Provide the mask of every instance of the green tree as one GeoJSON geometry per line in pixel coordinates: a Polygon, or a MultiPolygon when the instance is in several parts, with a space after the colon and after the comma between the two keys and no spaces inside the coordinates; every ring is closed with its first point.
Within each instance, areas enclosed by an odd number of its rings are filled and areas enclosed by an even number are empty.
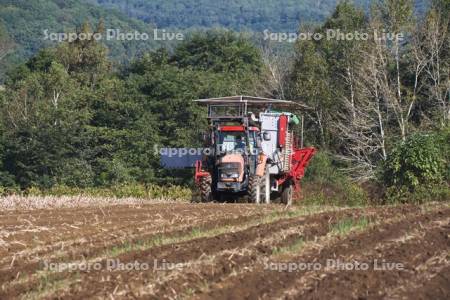
{"type": "Polygon", "coordinates": [[[336,147],[339,141],[335,134],[332,124],[335,119],[344,99],[355,99],[355,85],[354,80],[356,64],[363,59],[359,53],[358,48],[362,42],[355,39],[344,39],[339,36],[343,35],[366,32],[367,21],[365,17],[364,11],[346,1],[337,5],[334,12],[325,22],[322,26],[315,28],[304,26],[299,31],[321,34],[323,38],[318,40],[298,40],[295,46],[295,61],[291,77],[291,98],[299,100],[314,108],[309,118],[315,122],[306,126],[312,137],[320,137],[315,141],[323,147],[336,147]]]}
{"type": "Polygon", "coordinates": [[[73,43],[66,43],[56,49],[44,50],[22,67],[19,72],[8,80],[6,98],[1,108],[3,125],[5,129],[5,167],[8,172],[15,175],[17,183],[24,188],[33,185],[49,187],[56,183],[84,186],[91,184],[94,177],[90,167],[93,152],[85,147],[92,138],[87,130],[88,126],[91,121],[91,98],[94,94],[93,89],[108,73],[108,61],[105,51],[95,43],[82,44],[77,41],[73,43]]]}
{"type": "Polygon", "coordinates": [[[262,71],[262,59],[258,49],[251,44],[247,39],[233,32],[213,30],[205,33],[196,33],[191,38],[177,46],[171,59],[170,62],[181,68],[191,68],[195,70],[208,71],[225,74],[232,79],[235,85],[235,90],[247,90],[257,82],[262,71]]]}
{"type": "Polygon", "coordinates": [[[77,105],[73,90],[76,85],[61,65],[54,62],[47,73],[39,72],[32,74],[19,84],[18,89],[11,92],[8,96],[9,99],[2,108],[7,148],[5,160],[8,171],[16,176],[17,182],[24,187],[32,185],[50,186],[55,183],[57,177],[66,159],[78,156],[78,149],[77,145],[83,137],[80,126],[88,117],[85,111],[77,105]]]}
{"type": "Polygon", "coordinates": [[[313,140],[315,144],[319,144],[323,147],[327,147],[330,140],[329,123],[332,106],[337,104],[332,101],[329,81],[330,79],[328,64],[317,48],[317,44],[311,41],[304,41],[295,46],[297,52],[295,64],[293,69],[291,82],[292,86],[290,90],[292,94],[290,98],[301,101],[313,108],[309,119],[314,121],[313,125],[308,125],[309,136],[308,140],[313,140]]]}

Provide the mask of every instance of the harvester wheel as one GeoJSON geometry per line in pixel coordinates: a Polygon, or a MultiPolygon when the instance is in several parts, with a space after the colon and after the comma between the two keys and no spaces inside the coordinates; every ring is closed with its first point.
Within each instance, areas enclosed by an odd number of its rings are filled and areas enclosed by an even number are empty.
{"type": "Polygon", "coordinates": [[[251,203],[261,204],[260,203],[261,195],[261,179],[262,177],[255,175],[251,175],[249,179],[248,192],[250,199],[251,203]]]}
{"type": "Polygon", "coordinates": [[[200,179],[199,187],[200,191],[201,202],[208,202],[212,201],[212,188],[211,190],[212,179],[210,175],[206,176],[205,176],[200,179]]]}
{"type": "Polygon", "coordinates": [[[286,182],[284,186],[282,191],[281,198],[282,203],[283,203],[288,206],[291,206],[293,201],[293,184],[290,182],[286,182]]]}

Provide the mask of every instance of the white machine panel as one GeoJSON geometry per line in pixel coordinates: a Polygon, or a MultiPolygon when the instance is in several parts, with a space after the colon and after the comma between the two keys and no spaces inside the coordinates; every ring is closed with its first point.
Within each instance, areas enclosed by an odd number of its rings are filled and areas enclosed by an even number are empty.
{"type": "MultiPolygon", "coordinates": [[[[259,117],[261,125],[261,133],[268,132],[270,135],[270,140],[266,141],[262,138],[261,145],[264,152],[268,157],[272,159],[272,161],[279,162],[280,160],[280,153],[277,146],[278,144],[278,124],[280,113],[260,113],[259,117]]],[[[276,164],[269,167],[269,172],[272,174],[278,174],[280,170],[280,166],[276,164]]]]}

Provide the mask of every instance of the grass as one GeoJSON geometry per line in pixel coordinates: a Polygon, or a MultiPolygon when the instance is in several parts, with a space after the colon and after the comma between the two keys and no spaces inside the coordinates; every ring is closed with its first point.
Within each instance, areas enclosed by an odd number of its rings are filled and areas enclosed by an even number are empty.
{"type": "MultiPolygon", "coordinates": [[[[347,235],[352,232],[357,231],[363,231],[372,224],[371,220],[365,217],[362,217],[357,219],[351,218],[345,218],[336,223],[329,225],[329,230],[328,237],[333,236],[343,236],[347,235]]],[[[301,238],[296,239],[293,243],[283,247],[278,247],[274,248],[272,252],[272,256],[275,257],[286,255],[291,255],[296,254],[311,243],[311,241],[305,241],[303,237],[299,237],[301,238]]]]}
{"type": "Polygon", "coordinates": [[[55,186],[48,190],[32,187],[25,191],[15,190],[7,190],[0,186],[0,209],[5,210],[30,209],[37,209],[92,206],[122,204],[141,204],[155,202],[187,202],[191,200],[192,196],[192,192],[190,188],[179,186],[167,186],[130,184],[128,185],[120,185],[111,187],[87,188],[82,189],[63,186],[55,186]]]}
{"type": "Polygon", "coordinates": [[[62,185],[56,185],[49,189],[42,189],[35,187],[30,188],[25,192],[27,195],[38,196],[76,196],[81,195],[93,197],[124,198],[153,199],[173,199],[189,201],[193,195],[191,189],[187,187],[171,185],[165,186],[153,184],[149,184],[145,185],[141,184],[129,184],[121,184],[108,187],[95,187],[81,188],[69,187],[62,185]]]}
{"type": "Polygon", "coordinates": [[[122,199],[111,197],[72,196],[30,196],[12,195],[10,196],[0,197],[0,210],[21,210],[48,209],[69,208],[92,207],[106,206],[122,204],[135,205],[140,205],[148,203],[153,203],[164,202],[164,199],[154,199],[122,198],[122,199]]]}
{"type": "MultiPolygon", "coordinates": [[[[140,251],[147,250],[154,247],[168,245],[166,244],[180,243],[194,239],[210,237],[230,232],[237,227],[234,225],[225,225],[210,229],[198,228],[194,228],[188,233],[175,236],[169,236],[159,235],[147,240],[125,243],[105,251],[104,256],[111,257],[115,257],[121,254],[133,251],[140,251]]],[[[239,226],[239,230],[244,230],[256,225],[272,223],[280,220],[304,216],[325,211],[331,211],[335,208],[315,206],[309,206],[307,207],[298,207],[292,210],[276,211],[262,217],[251,220],[239,226]]]]}
{"type": "Polygon", "coordinates": [[[272,255],[276,256],[281,255],[286,253],[290,253],[297,252],[301,249],[302,249],[305,243],[303,237],[300,237],[293,243],[287,246],[281,247],[277,247],[272,251],[272,255]]]}
{"type": "Polygon", "coordinates": [[[218,227],[211,229],[194,228],[188,233],[183,235],[173,236],[169,236],[159,235],[148,240],[133,242],[135,243],[128,242],[112,248],[104,252],[104,256],[111,257],[116,257],[122,254],[133,251],[141,251],[150,249],[154,247],[162,246],[170,244],[185,242],[194,239],[209,237],[222,234],[230,231],[233,226],[226,225],[222,227],[218,227]]]}
{"type": "Polygon", "coordinates": [[[193,288],[187,288],[185,292],[183,294],[188,297],[192,297],[195,293],[197,291],[193,288]]]}
{"type": "Polygon", "coordinates": [[[338,222],[334,224],[330,225],[330,233],[334,235],[337,235],[342,236],[347,234],[351,231],[355,231],[362,230],[369,226],[371,222],[370,221],[367,217],[362,217],[358,219],[348,218],[343,219],[338,222]]]}
{"type": "Polygon", "coordinates": [[[31,291],[23,295],[21,299],[41,299],[52,294],[57,291],[67,287],[72,283],[77,281],[79,278],[79,274],[77,273],[74,278],[61,280],[54,277],[52,273],[47,271],[39,273],[38,286],[35,291],[31,291]]]}

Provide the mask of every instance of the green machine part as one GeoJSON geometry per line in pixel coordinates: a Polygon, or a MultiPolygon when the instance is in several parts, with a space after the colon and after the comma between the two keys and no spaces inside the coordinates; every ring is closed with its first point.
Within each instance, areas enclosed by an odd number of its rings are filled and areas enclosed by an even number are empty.
{"type": "Polygon", "coordinates": [[[289,116],[290,117],[289,120],[290,123],[295,123],[293,124],[298,125],[300,124],[300,120],[298,116],[292,113],[288,112],[282,112],[274,110],[270,110],[270,112],[284,114],[289,116]]]}

